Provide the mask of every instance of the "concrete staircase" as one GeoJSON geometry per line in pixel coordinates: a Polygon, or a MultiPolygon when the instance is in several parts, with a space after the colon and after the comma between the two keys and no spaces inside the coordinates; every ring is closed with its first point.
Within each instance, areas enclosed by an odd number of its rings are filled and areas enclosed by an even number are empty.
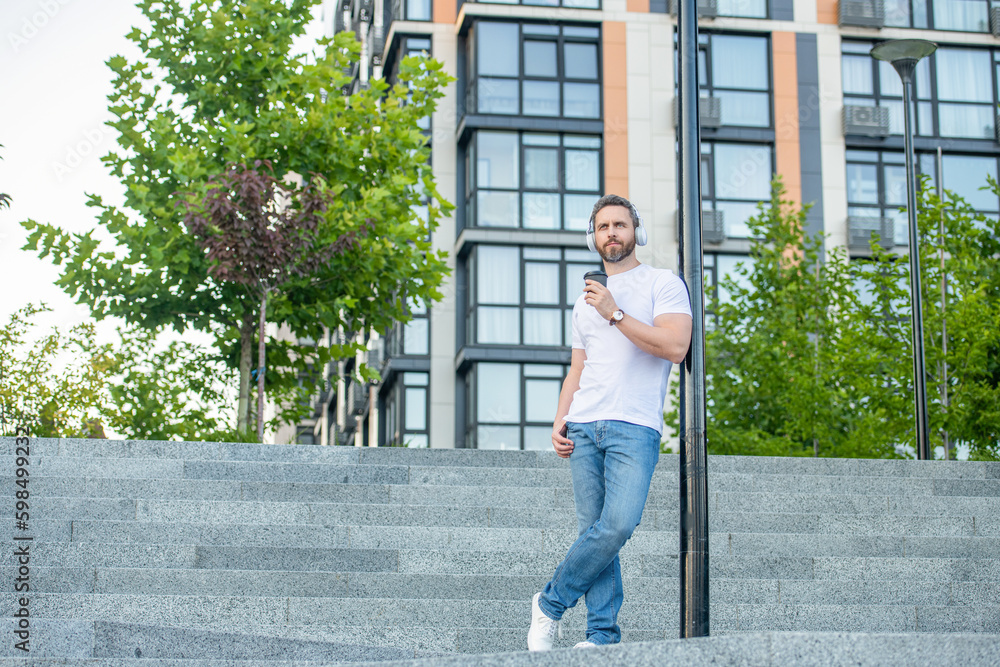
{"type": "MultiPolygon", "coordinates": [[[[86,440],[32,440],[28,466],[30,518],[27,532],[14,527],[15,447],[12,437],[0,439],[4,541],[8,555],[30,535],[30,593],[13,593],[18,570],[10,556],[0,561],[4,627],[0,664],[120,665],[323,664],[429,658],[427,664],[584,664],[581,650],[529,656],[523,652],[530,597],[542,587],[576,535],[568,464],[550,453],[86,440]],[[14,649],[13,616],[22,595],[30,600],[30,655],[14,649]]],[[[712,639],[678,641],[678,464],[676,456],[662,456],[640,528],[622,553],[627,600],[619,618],[626,643],[587,655],[608,664],[659,664],[704,659],[778,665],[791,654],[811,665],[848,656],[858,664],[906,664],[932,653],[938,664],[1000,664],[1000,463],[710,457],[712,639]]],[[[563,648],[582,640],[586,609],[582,603],[564,618],[563,648]]]]}

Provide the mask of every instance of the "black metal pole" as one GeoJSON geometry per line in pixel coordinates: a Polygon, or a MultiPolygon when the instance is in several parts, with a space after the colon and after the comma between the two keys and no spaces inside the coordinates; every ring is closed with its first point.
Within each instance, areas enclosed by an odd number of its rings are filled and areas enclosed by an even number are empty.
{"type": "Polygon", "coordinates": [[[910,58],[903,58],[891,62],[902,80],[904,101],[904,143],[907,186],[907,210],[909,241],[910,287],[911,293],[911,321],[913,358],[916,446],[918,460],[926,460],[930,458],[927,414],[924,347],[921,299],[920,264],[920,250],[918,241],[915,170],[914,165],[912,117],[912,92],[913,76],[918,60],[910,58]]]}
{"type": "Polygon", "coordinates": [[[679,177],[680,269],[690,293],[693,318],[692,342],[687,357],[681,368],[680,442],[680,638],[709,636],[709,551],[707,479],[704,296],[700,170],[699,86],[697,65],[698,51],[697,0],[678,0],[678,89],[679,177]]]}

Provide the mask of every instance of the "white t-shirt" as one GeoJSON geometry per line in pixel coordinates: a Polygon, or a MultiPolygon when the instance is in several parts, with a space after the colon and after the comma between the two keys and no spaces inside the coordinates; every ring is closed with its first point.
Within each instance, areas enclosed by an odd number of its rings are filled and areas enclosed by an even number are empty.
{"type": "MultiPolygon", "coordinates": [[[[598,313],[594,307],[586,303],[582,293],[574,305],[572,324],[572,348],[584,350],[587,357],[580,380],[580,388],[575,392],[566,421],[580,423],[602,420],[616,420],[649,427],[663,434],[663,406],[671,362],[651,355],[641,350],[598,313]]],[[[628,315],[651,327],[656,316],[673,313],[691,315],[690,301],[685,285],[673,272],[642,264],[626,272],[608,277],[608,287],[618,307],[628,315]]]]}

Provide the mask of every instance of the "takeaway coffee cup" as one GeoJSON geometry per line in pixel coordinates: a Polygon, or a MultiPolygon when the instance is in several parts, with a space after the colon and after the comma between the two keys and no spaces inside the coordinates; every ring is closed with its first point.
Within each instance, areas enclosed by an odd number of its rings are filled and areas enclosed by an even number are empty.
{"type": "Polygon", "coordinates": [[[597,282],[606,287],[607,287],[607,275],[604,271],[600,270],[588,271],[584,276],[584,280],[593,280],[597,282]]]}

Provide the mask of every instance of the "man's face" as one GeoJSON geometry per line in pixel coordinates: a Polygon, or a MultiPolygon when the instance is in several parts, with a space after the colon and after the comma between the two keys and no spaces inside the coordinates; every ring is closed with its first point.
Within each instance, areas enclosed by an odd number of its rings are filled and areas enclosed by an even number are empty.
{"type": "Polygon", "coordinates": [[[628,258],[635,250],[635,230],[629,210],[622,206],[606,206],[599,211],[595,217],[594,227],[595,233],[595,243],[599,254],[605,262],[616,263],[628,258]]]}

